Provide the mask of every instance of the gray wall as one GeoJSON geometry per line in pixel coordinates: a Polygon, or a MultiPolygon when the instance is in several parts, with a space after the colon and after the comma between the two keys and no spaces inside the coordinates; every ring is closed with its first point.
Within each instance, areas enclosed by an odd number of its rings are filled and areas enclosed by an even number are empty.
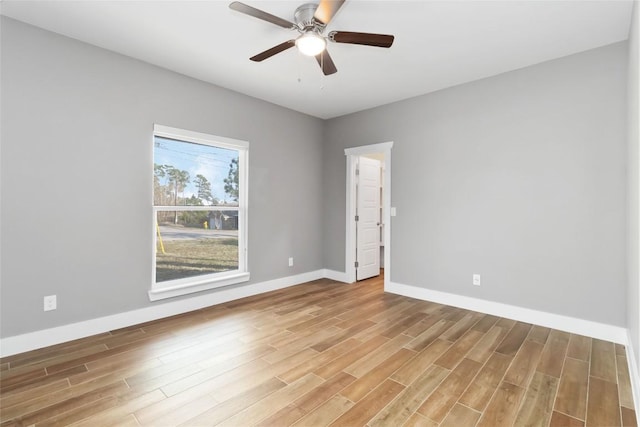
{"type": "MultiPolygon", "coordinates": [[[[617,44],[322,123],[322,121],[2,17],[0,189],[1,193],[0,338],[149,306],[147,294],[151,278],[151,237],[147,229],[151,213],[152,124],[156,123],[251,141],[249,259],[253,283],[323,268],[344,271],[345,147],[394,140],[392,203],[399,211],[392,224],[392,281],[618,325],[626,325],[625,297],[639,291],[631,279],[626,290],[625,210],[627,166],[637,173],[637,165],[626,165],[625,125],[626,43],[617,44]],[[59,310],[43,313],[42,296],[57,293],[59,310]],[[483,274],[483,286],[471,287],[471,273],[483,274]],[[287,257],[295,256],[295,268],[287,267],[287,257]]],[[[629,321],[638,337],[637,305],[629,304],[629,321]]],[[[637,44],[637,25],[631,43],[637,44]]]]}
{"type": "Polygon", "coordinates": [[[345,190],[345,148],[393,140],[391,205],[397,207],[397,217],[392,218],[391,280],[395,282],[622,326],[626,326],[626,251],[625,244],[626,154],[626,43],[619,43],[329,121],[325,127],[324,166],[324,259],[327,268],[344,272],[344,229],[345,190]],[[472,287],[472,273],[482,273],[482,287],[472,287]]]}
{"type": "Polygon", "coordinates": [[[151,283],[152,243],[149,225],[152,215],[152,131],[154,123],[250,141],[249,190],[249,266],[253,283],[323,268],[321,226],[321,166],[323,121],[316,119],[2,17],[2,73],[1,236],[2,267],[1,274],[0,337],[10,336],[149,306],[147,292],[151,283]],[[58,310],[43,313],[43,295],[58,295],[58,310]],[[288,268],[288,256],[295,256],[295,267],[288,268]]]}
{"type": "Polygon", "coordinates": [[[640,90],[639,80],[640,72],[639,62],[640,46],[640,4],[635,1],[629,38],[628,69],[628,196],[628,266],[627,325],[636,360],[636,366],[640,366],[640,315],[639,311],[640,293],[640,278],[639,274],[640,254],[639,250],[640,232],[640,213],[639,209],[640,187],[640,178],[639,174],[640,162],[640,126],[639,122],[640,112],[639,106],[640,90]]]}

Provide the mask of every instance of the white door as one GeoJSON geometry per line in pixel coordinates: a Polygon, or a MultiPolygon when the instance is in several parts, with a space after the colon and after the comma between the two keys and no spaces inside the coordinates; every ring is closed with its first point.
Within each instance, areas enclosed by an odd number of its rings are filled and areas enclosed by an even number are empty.
{"type": "Polygon", "coordinates": [[[380,161],[364,157],[358,157],[358,167],[356,204],[357,208],[356,235],[356,280],[363,280],[380,274],[380,198],[380,161]]]}

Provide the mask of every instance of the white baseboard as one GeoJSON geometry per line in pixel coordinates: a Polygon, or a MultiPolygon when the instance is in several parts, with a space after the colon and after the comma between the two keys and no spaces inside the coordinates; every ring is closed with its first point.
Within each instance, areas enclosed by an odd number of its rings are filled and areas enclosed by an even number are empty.
{"type": "MultiPolygon", "coordinates": [[[[229,288],[222,288],[215,292],[160,304],[126,312],[10,337],[0,339],[0,357],[4,357],[81,338],[179,314],[238,299],[325,278],[347,283],[346,273],[326,269],[314,271],[263,282],[229,288]]],[[[627,332],[625,328],[533,310],[525,308],[390,282],[385,288],[386,292],[463,308],[574,333],[623,344],[629,349],[627,332]]],[[[632,354],[629,358],[635,401],[640,401],[637,366],[632,354]]]]}
{"type": "Polygon", "coordinates": [[[349,283],[347,275],[345,272],[340,272],[328,269],[324,269],[323,272],[324,278],[325,278],[345,283],[349,283]]]}
{"type": "Polygon", "coordinates": [[[631,336],[628,336],[628,343],[625,347],[626,349],[627,361],[629,372],[634,403],[636,414],[640,413],[639,411],[640,407],[640,374],[638,370],[638,365],[636,359],[631,336]]]}
{"type": "Polygon", "coordinates": [[[529,323],[612,342],[622,344],[628,347],[627,328],[595,322],[531,309],[459,295],[412,286],[389,282],[388,286],[385,286],[385,291],[396,294],[466,309],[529,323]]]}
{"type": "Polygon", "coordinates": [[[221,288],[214,292],[174,301],[156,304],[144,308],[79,322],[52,328],[0,339],[0,357],[8,356],[106,332],[117,329],[179,314],[230,301],[267,292],[292,286],[323,278],[325,270],[314,271],[258,283],[226,288],[221,288]]]}

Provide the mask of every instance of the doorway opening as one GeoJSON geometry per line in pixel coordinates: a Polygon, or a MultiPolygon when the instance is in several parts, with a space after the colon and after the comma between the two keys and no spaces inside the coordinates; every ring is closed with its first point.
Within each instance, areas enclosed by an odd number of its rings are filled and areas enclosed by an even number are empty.
{"type": "Polygon", "coordinates": [[[347,157],[346,202],[346,231],[345,270],[348,284],[380,274],[380,268],[384,269],[384,278],[385,288],[390,278],[390,265],[391,247],[390,243],[391,229],[390,215],[391,209],[391,150],[393,142],[382,143],[344,149],[347,157]]]}

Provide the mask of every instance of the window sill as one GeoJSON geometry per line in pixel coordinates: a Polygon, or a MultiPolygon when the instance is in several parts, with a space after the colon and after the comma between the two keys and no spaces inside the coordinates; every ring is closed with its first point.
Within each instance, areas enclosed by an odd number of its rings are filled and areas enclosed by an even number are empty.
{"type": "Polygon", "coordinates": [[[153,301],[170,298],[222,287],[249,281],[251,275],[248,273],[240,273],[213,279],[207,279],[199,282],[195,282],[173,286],[155,288],[148,291],[150,301],[153,301]]]}

